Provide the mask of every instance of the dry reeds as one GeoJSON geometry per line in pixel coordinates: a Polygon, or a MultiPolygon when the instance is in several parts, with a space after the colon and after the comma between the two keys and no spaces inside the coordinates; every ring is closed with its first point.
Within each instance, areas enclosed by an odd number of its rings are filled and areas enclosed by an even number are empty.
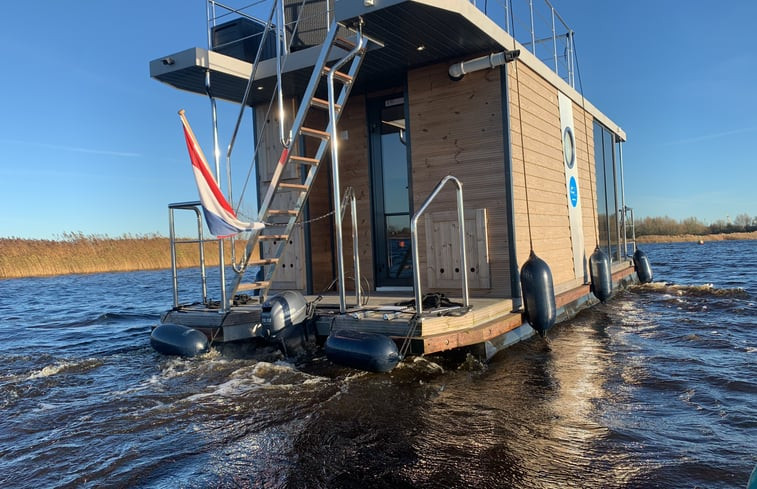
{"type": "MultiPolygon", "coordinates": [[[[84,235],[80,233],[64,233],[63,238],[59,240],[44,240],[13,238],[0,238],[0,278],[12,278],[87,273],[164,269],[171,268],[169,239],[156,235],[135,236],[127,235],[117,238],[98,235],[84,235]]],[[[199,248],[197,244],[182,244],[176,246],[178,267],[190,267],[199,266],[199,248]]],[[[214,242],[206,242],[205,247],[206,264],[210,266],[218,264],[218,248],[214,242]]],[[[244,243],[238,240],[237,247],[238,253],[242,253],[244,243]]],[[[230,259],[230,247],[227,246],[227,264],[230,259]]]]}

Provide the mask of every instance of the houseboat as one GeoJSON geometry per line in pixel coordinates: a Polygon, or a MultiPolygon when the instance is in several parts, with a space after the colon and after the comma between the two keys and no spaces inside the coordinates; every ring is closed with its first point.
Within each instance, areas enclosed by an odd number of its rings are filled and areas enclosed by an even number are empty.
{"type": "Polygon", "coordinates": [[[264,7],[242,7],[207,1],[208,48],[195,47],[150,61],[151,78],[208,98],[213,118],[214,162],[206,160],[183,111],[179,112],[202,200],[169,204],[172,258],[180,246],[200,247],[201,292],[189,303],[180,298],[175,258],[173,270],[174,302],[150,335],[153,347],[166,354],[196,355],[214,344],[250,340],[279,346],[288,354],[310,343],[322,346],[332,362],[367,370],[388,371],[407,355],[425,355],[454,350],[471,352],[483,358],[572,316],[582,308],[605,300],[628,283],[652,280],[650,264],[633,240],[633,215],[624,197],[622,147],[627,134],[577,90],[573,33],[547,0],[484,2],[461,0],[275,0],[264,7]],[[218,141],[216,100],[238,103],[239,115],[228,143],[218,141]],[[246,116],[253,121],[253,157],[235,155],[240,124],[246,116]],[[219,253],[219,297],[208,297],[205,253],[219,253]],[[249,195],[231,195],[231,165],[250,166],[251,183],[242,185],[249,195]],[[173,214],[190,211],[197,222],[197,236],[177,238],[173,214]],[[548,33],[541,37],[534,20],[547,18],[548,33]],[[514,33],[519,18],[532,28],[514,33]]]}

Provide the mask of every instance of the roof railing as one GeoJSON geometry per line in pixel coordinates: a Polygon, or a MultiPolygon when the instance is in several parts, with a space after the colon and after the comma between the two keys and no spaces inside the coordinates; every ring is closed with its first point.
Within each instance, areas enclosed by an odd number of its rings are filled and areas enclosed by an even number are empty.
{"type": "Polygon", "coordinates": [[[574,69],[575,65],[573,36],[574,32],[553,6],[549,0],[472,0],[474,4],[533,54],[548,66],[572,87],[575,87],[574,69]]]}

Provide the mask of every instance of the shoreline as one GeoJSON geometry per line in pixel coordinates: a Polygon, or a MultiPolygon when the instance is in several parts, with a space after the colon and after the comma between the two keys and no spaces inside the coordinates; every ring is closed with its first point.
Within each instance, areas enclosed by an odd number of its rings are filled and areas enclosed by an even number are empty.
{"type": "MultiPolygon", "coordinates": [[[[49,277],[78,274],[112,273],[171,269],[170,240],[161,236],[113,238],[93,236],[79,236],[74,239],[58,241],[14,238],[0,238],[0,280],[18,278],[49,277]]],[[[176,248],[176,260],[177,268],[189,268],[199,266],[199,248],[195,245],[183,245],[176,248]]],[[[212,246],[216,240],[207,240],[205,252],[206,266],[217,266],[219,260],[217,246],[212,246]]],[[[245,242],[237,242],[237,253],[243,253],[245,242]]],[[[226,262],[230,263],[231,258],[230,247],[226,247],[226,262]]]]}
{"type": "Polygon", "coordinates": [[[716,234],[696,235],[689,234],[679,235],[652,235],[636,236],[637,243],[658,243],[699,242],[749,240],[757,240],[757,231],[752,232],[720,233],[716,234]]]}
{"type": "MultiPolygon", "coordinates": [[[[0,280],[18,278],[47,277],[76,274],[112,273],[155,270],[171,270],[169,239],[159,236],[150,236],[141,238],[80,237],[74,240],[62,241],[9,238],[0,238],[0,280]]],[[[705,235],[647,235],[637,237],[637,243],[671,243],[724,241],[739,240],[757,240],[757,231],[751,232],[725,233],[705,235]]],[[[191,246],[180,250],[177,248],[177,268],[189,268],[200,265],[196,246],[191,246]]],[[[216,266],[218,262],[217,254],[208,249],[207,266],[216,266]]]]}

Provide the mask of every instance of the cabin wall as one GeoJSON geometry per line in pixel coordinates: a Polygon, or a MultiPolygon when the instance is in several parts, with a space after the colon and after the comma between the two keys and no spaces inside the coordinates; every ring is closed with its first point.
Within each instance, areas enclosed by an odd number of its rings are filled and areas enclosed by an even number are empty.
{"type": "MultiPolygon", "coordinates": [[[[466,209],[486,209],[488,236],[488,264],[490,281],[490,288],[471,288],[471,297],[510,297],[507,222],[507,204],[505,200],[505,157],[503,143],[503,122],[501,98],[500,70],[487,70],[466,75],[460,82],[451,81],[447,74],[448,64],[444,63],[410,71],[408,75],[409,127],[412,161],[412,186],[414,209],[419,209],[441,179],[447,175],[455,176],[462,181],[466,209]]],[[[455,185],[447,184],[428,209],[429,214],[456,210],[455,185]]],[[[425,226],[422,218],[418,228],[422,287],[428,291],[427,269],[429,262],[425,252],[427,248],[425,226]]],[[[453,296],[460,296],[460,286],[448,292],[453,296]]]]}
{"type": "MultiPolygon", "coordinates": [[[[506,160],[500,70],[484,70],[466,75],[460,82],[451,81],[447,75],[448,63],[410,70],[407,78],[409,113],[408,127],[410,136],[413,208],[418,210],[441,179],[451,173],[463,182],[466,214],[485,215],[485,223],[467,229],[468,234],[480,235],[485,228],[486,240],[476,246],[488,263],[487,283],[471,281],[471,297],[511,297],[510,278],[508,219],[505,185],[506,160]]],[[[574,269],[557,88],[522,63],[518,63],[519,74],[512,63],[507,67],[510,105],[510,121],[518,265],[522,266],[529,256],[529,213],[534,251],[550,265],[556,287],[583,279],[584,271],[574,269]],[[525,179],[528,183],[528,206],[526,202],[525,179]],[[524,179],[523,154],[527,160],[524,179]]],[[[369,137],[366,116],[366,95],[353,94],[345,108],[339,124],[340,188],[353,187],[357,197],[361,271],[371,290],[375,289],[374,278],[369,137]]],[[[325,290],[336,276],[334,228],[333,215],[319,220],[333,210],[330,157],[326,155],[309,198],[310,238],[311,283],[313,294],[325,290]]],[[[594,180],[593,117],[572,101],[573,120],[585,256],[590,256],[596,243],[596,187],[594,180]]],[[[351,217],[347,207],[343,227],[346,285],[348,290],[354,290],[352,256],[351,217]]],[[[442,216],[455,210],[455,186],[448,184],[427,211],[427,215],[442,216]]],[[[423,291],[430,291],[429,285],[426,219],[421,219],[418,231],[423,291]]],[[[434,288],[453,297],[460,295],[459,287],[434,288]]],[[[316,148],[306,148],[309,154],[316,148]]]]}
{"type": "MultiPolygon", "coordinates": [[[[535,253],[550,265],[555,286],[584,279],[585,272],[574,268],[570,227],[568,194],[566,182],[557,88],[520,61],[508,65],[511,121],[511,135],[514,187],[516,241],[518,261],[521,266],[528,258],[530,251],[530,235],[535,253]],[[524,156],[526,162],[524,175],[524,156]]],[[[582,210],[583,247],[587,262],[595,244],[596,210],[593,152],[592,117],[573,101],[572,106],[579,194],[582,210]]]]}

